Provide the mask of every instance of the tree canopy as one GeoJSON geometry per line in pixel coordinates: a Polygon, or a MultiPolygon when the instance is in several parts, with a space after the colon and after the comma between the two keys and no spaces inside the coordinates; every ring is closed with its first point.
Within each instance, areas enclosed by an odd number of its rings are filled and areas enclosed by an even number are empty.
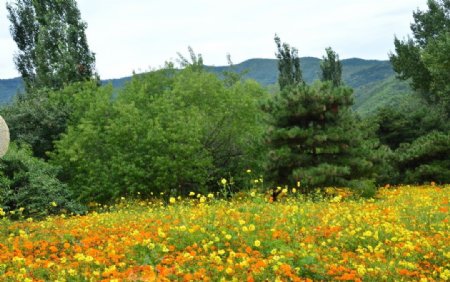
{"type": "Polygon", "coordinates": [[[60,1],[56,0],[43,0],[39,1],[29,0],[18,0],[13,3],[10,2],[6,4],[9,19],[11,23],[10,30],[19,50],[14,59],[16,66],[24,81],[27,91],[45,87],[52,89],[62,89],[66,83],[88,80],[96,76],[95,69],[95,55],[89,49],[85,32],[87,25],[81,20],[81,16],[75,0],[60,1]]]}
{"type": "Polygon", "coordinates": [[[411,84],[414,89],[420,92],[425,99],[431,103],[441,103],[450,111],[450,12],[450,0],[428,0],[428,10],[424,11],[418,10],[413,13],[414,22],[411,24],[412,36],[404,40],[395,38],[394,42],[395,46],[395,53],[390,53],[390,59],[399,78],[405,80],[411,79],[411,84]]]}
{"type": "Polygon", "coordinates": [[[292,48],[286,43],[282,43],[277,34],[274,39],[277,47],[277,51],[276,56],[278,60],[278,81],[280,89],[283,90],[287,86],[292,85],[290,86],[297,85],[303,83],[302,74],[300,67],[300,59],[298,56],[298,52],[296,48],[292,48]]]}
{"type": "Polygon", "coordinates": [[[340,61],[337,53],[333,51],[331,47],[327,47],[325,51],[326,51],[326,56],[324,56],[322,60],[320,65],[321,71],[321,81],[331,81],[335,87],[342,85],[342,65],[340,61]]]}

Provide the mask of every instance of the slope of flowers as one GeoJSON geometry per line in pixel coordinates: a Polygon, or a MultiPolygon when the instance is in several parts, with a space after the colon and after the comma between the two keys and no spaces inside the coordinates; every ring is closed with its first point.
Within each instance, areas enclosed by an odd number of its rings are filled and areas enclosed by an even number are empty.
{"type": "Polygon", "coordinates": [[[406,280],[439,281],[450,279],[449,196],[450,187],[437,187],[431,186],[409,187],[404,186],[380,190],[375,200],[344,200],[340,196],[326,199],[305,200],[299,195],[291,192],[279,202],[269,203],[264,195],[243,194],[230,201],[217,200],[210,196],[183,200],[172,198],[167,202],[136,202],[124,201],[117,206],[83,216],[69,217],[50,217],[42,221],[25,220],[13,222],[0,218],[0,275],[2,281],[188,281],[296,281],[329,280],[398,281],[406,280]]]}

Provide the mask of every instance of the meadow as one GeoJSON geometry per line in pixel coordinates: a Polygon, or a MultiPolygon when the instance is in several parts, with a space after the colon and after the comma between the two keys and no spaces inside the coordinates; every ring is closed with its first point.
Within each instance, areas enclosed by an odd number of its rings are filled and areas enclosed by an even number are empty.
{"type": "Polygon", "coordinates": [[[449,212],[450,185],[382,187],[373,199],[356,199],[343,190],[329,188],[327,195],[318,194],[305,197],[293,189],[285,190],[280,201],[271,202],[266,195],[251,191],[235,195],[232,199],[224,200],[212,194],[202,195],[192,193],[186,199],[166,196],[166,200],[140,201],[123,198],[113,206],[97,206],[85,216],[58,215],[39,220],[25,218],[15,221],[7,219],[8,214],[0,210],[0,276],[3,281],[250,281],[313,281],[320,280],[367,281],[446,281],[450,279],[449,212]]]}

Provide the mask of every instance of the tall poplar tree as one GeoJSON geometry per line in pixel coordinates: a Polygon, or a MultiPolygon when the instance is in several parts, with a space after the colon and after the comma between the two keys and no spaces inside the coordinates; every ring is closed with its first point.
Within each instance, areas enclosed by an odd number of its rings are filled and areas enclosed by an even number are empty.
{"type": "Polygon", "coordinates": [[[413,89],[418,91],[429,103],[434,104],[438,103],[444,105],[449,113],[450,111],[450,7],[450,0],[428,0],[428,9],[424,11],[418,10],[413,13],[414,22],[411,24],[412,38],[410,36],[405,40],[394,38],[395,52],[390,54],[390,60],[398,77],[403,80],[410,80],[413,89]]]}
{"type": "Polygon", "coordinates": [[[334,87],[342,85],[342,65],[340,61],[337,53],[333,51],[331,47],[325,48],[326,54],[320,64],[321,72],[321,81],[331,81],[334,87]]]}
{"type": "Polygon", "coordinates": [[[98,77],[94,70],[95,56],[89,49],[85,33],[86,23],[81,20],[80,12],[75,0],[16,0],[7,2],[6,6],[11,24],[10,28],[11,34],[19,49],[14,58],[16,66],[22,77],[25,85],[25,94],[19,96],[13,103],[2,109],[2,113],[10,128],[12,140],[30,144],[34,155],[41,158],[47,158],[47,152],[53,151],[53,144],[66,129],[71,110],[71,99],[81,91],[77,89],[96,87],[98,77]],[[83,87],[83,81],[95,80],[89,83],[83,87]],[[74,87],[68,85],[80,83],[74,87]],[[62,89],[68,87],[68,91],[62,89]]]}
{"type": "Polygon", "coordinates": [[[16,66],[22,77],[27,91],[46,87],[54,90],[63,88],[68,83],[88,80],[96,76],[95,69],[95,55],[89,49],[85,33],[86,23],[81,20],[80,12],[75,0],[60,1],[56,0],[17,0],[6,4],[9,19],[11,23],[10,32],[19,50],[14,59],[16,66]]]}
{"type": "Polygon", "coordinates": [[[286,43],[282,43],[277,34],[274,39],[277,47],[277,51],[276,56],[278,60],[278,67],[279,73],[278,80],[279,86],[281,90],[288,86],[292,86],[297,85],[303,83],[302,74],[300,67],[300,59],[298,56],[298,52],[296,48],[292,48],[286,43]]]}

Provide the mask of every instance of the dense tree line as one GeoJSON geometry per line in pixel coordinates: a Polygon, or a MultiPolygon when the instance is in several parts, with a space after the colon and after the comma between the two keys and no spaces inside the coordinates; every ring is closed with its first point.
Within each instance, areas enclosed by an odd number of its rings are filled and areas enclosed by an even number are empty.
{"type": "Polygon", "coordinates": [[[302,78],[298,50],[275,36],[279,74],[279,90],[273,95],[254,81],[244,79],[237,73],[225,73],[221,78],[205,71],[202,57],[189,48],[189,58],[180,55],[180,69],[170,63],[160,69],[137,75],[116,93],[110,85],[100,87],[95,70],[95,56],[88,48],[84,32],[87,25],[82,21],[75,1],[41,1],[20,0],[7,4],[13,37],[19,48],[15,61],[27,88],[13,103],[1,108],[1,114],[9,124],[13,143],[8,153],[0,162],[0,205],[5,211],[25,207],[25,213],[41,216],[54,212],[83,212],[86,204],[92,201],[107,203],[124,196],[154,197],[162,193],[176,195],[192,192],[222,192],[226,195],[251,186],[248,170],[252,171],[252,177],[264,178],[265,188],[299,185],[304,193],[330,186],[347,186],[364,196],[372,196],[378,186],[390,183],[450,182],[449,69],[450,0],[428,1],[428,10],[414,12],[413,37],[406,40],[395,39],[395,52],[389,55],[399,78],[410,81],[417,94],[408,98],[402,105],[385,107],[369,118],[363,119],[352,111],[353,91],[342,82],[342,66],[337,53],[328,47],[321,63],[321,80],[307,85],[302,78]],[[226,192],[220,181],[227,178],[226,192]]]}

